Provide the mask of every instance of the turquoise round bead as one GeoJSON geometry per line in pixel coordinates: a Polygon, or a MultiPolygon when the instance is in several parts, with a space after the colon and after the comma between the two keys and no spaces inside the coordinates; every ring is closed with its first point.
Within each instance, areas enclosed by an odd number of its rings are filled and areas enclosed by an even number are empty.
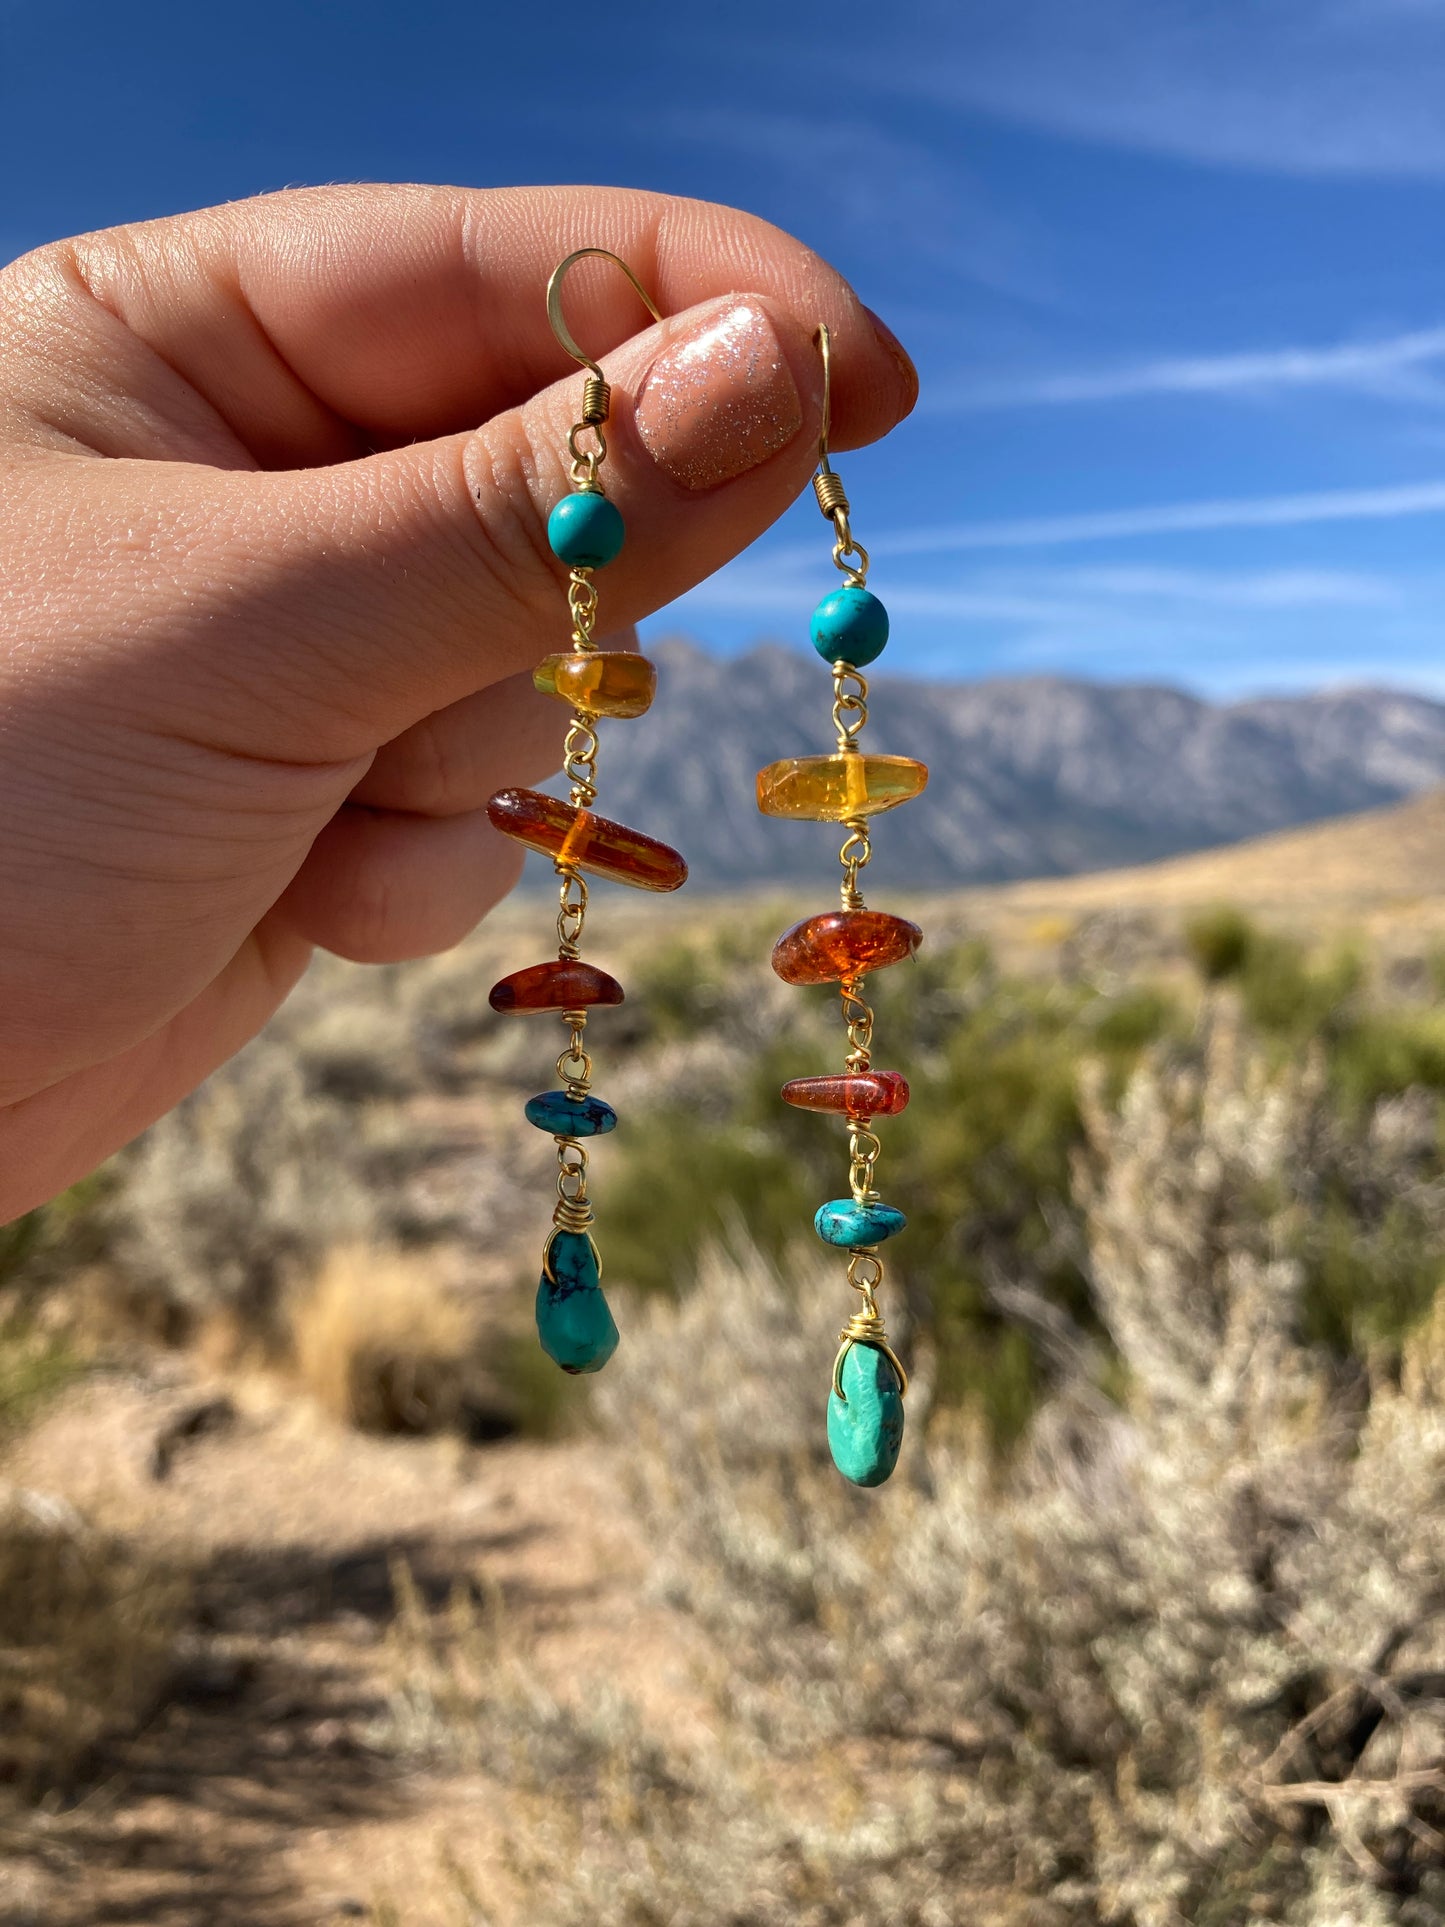
{"type": "Polygon", "coordinates": [[[574,1098],[565,1089],[540,1094],[527,1101],[524,1111],[527,1121],[552,1136],[581,1138],[599,1136],[612,1131],[617,1123],[617,1114],[609,1104],[593,1096],[574,1098]]]}
{"type": "Polygon", "coordinates": [[[906,1216],[901,1210],[881,1202],[871,1201],[863,1204],[851,1198],[831,1201],[821,1206],[815,1216],[815,1230],[823,1241],[836,1247],[851,1248],[872,1246],[896,1235],[906,1227],[906,1216]]]}
{"type": "Polygon", "coordinates": [[[904,1429],[904,1403],[898,1375],[887,1357],[873,1346],[855,1342],[846,1353],[839,1376],[846,1396],[842,1401],[831,1389],[828,1396],[827,1433],[831,1454],[839,1473],[856,1485],[874,1488],[890,1478],[899,1457],[904,1429]]]}
{"type": "Polygon", "coordinates": [[[825,597],[817,606],[811,618],[810,633],[815,650],[828,662],[843,661],[856,669],[868,665],[882,653],[889,636],[889,619],[885,606],[868,590],[854,586],[846,586],[825,597]]]}
{"type": "Polygon", "coordinates": [[[614,504],[600,493],[578,492],[562,498],[549,513],[547,529],[550,546],[559,559],[570,568],[600,568],[614,560],[623,546],[625,530],[622,516],[614,504]]]}

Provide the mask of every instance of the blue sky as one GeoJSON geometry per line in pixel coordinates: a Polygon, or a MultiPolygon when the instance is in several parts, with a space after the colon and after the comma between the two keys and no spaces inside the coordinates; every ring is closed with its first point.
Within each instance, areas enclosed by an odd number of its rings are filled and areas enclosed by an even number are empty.
{"type": "MultiPolygon", "coordinates": [[[[366,177],[494,184],[588,179],[642,185],[742,204],[799,233],[837,264],[913,349],[924,383],[919,412],[884,444],[840,463],[896,634],[888,666],[936,676],[1054,673],[1178,682],[1216,695],[1376,680],[1445,692],[1445,0],[942,0],[930,5],[617,5],[287,4],[258,0],[242,10],[0,1],[0,256],[61,234],[298,183],[366,177]]],[[[830,582],[824,529],[809,495],[750,553],[648,626],[653,635],[681,628],[726,651],[763,634],[804,645],[808,610],[830,582]]]]}

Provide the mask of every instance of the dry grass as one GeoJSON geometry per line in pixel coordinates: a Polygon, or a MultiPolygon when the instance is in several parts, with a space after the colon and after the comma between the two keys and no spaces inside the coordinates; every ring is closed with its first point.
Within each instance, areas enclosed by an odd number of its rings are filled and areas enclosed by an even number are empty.
{"type": "Polygon", "coordinates": [[[304,1387],[335,1419],[374,1432],[422,1432],[452,1428],[462,1421],[477,1379],[480,1336],[476,1309],[447,1285],[436,1260],[423,1255],[346,1244],[328,1252],[310,1286],[295,1292],[287,1307],[289,1356],[304,1387]]]}
{"type": "Polygon", "coordinates": [[[153,1565],[135,1551],[91,1529],[67,1507],[34,1494],[17,1494],[0,1520],[0,1782],[26,1798],[65,1792],[83,1783],[105,1743],[131,1736],[159,1705],[176,1662],[177,1643],[189,1597],[185,1580],[153,1565]]]}

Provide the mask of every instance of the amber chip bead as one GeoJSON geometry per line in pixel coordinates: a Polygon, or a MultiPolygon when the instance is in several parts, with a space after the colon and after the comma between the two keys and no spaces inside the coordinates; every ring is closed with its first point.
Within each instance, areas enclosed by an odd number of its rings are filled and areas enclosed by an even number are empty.
{"type": "Polygon", "coordinates": [[[510,974],[493,985],[488,997],[492,1009],[500,1013],[524,1015],[619,1005],[624,1001],[624,990],[614,977],[594,966],[576,959],[557,959],[530,966],[510,974]]]}
{"type": "Polygon", "coordinates": [[[865,909],[853,911],[841,910],[815,915],[796,924],[777,940],[770,959],[776,975],[792,985],[811,985],[835,982],[845,983],[908,958],[918,950],[924,934],[915,923],[889,913],[865,909]]]}
{"type": "Polygon", "coordinates": [[[790,758],[769,765],[757,774],[757,806],[765,815],[813,821],[836,822],[875,815],[907,802],[921,793],[928,781],[927,765],[906,757],[868,755],[855,751],[821,756],[790,758]]]}
{"type": "Polygon", "coordinates": [[[679,853],[661,842],[566,801],[526,788],[512,788],[497,792],[487,803],[487,813],[494,827],[533,850],[589,873],[650,891],[671,892],[686,881],[688,867],[679,853]]]}
{"type": "Polygon", "coordinates": [[[640,654],[620,652],[571,652],[548,655],[533,672],[534,687],[543,693],[556,696],[573,707],[595,715],[618,718],[635,718],[646,712],[654,698],[657,676],[655,664],[640,654]]]}
{"type": "Polygon", "coordinates": [[[909,1087],[902,1074],[891,1072],[860,1073],[820,1075],[789,1080],[782,1088],[781,1094],[785,1102],[797,1108],[857,1117],[896,1116],[907,1107],[910,1095],[909,1087]]]}

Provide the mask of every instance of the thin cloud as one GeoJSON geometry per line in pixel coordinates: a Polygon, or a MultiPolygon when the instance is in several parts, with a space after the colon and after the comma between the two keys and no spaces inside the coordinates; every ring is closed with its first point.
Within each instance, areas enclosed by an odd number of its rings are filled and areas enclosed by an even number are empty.
{"type": "Polygon", "coordinates": [[[1386,0],[1392,17],[1383,23],[1381,0],[1276,0],[1266,7],[1228,0],[1094,0],[1013,0],[1009,7],[959,7],[956,0],[931,0],[918,22],[918,38],[873,69],[874,81],[890,80],[901,92],[975,110],[1051,133],[1214,165],[1296,174],[1436,178],[1445,173],[1445,12],[1439,5],[1386,0]]]}
{"type": "MultiPolygon", "coordinates": [[[[985,570],[949,584],[891,581],[885,598],[895,617],[938,618],[969,625],[1070,625],[1076,628],[1116,628],[1122,620],[1175,621],[1191,613],[1390,608],[1402,602],[1401,586],[1387,578],[1353,571],[1288,569],[1243,572],[1119,567],[1069,570],[985,570]]],[[[733,564],[691,591],[685,600],[692,609],[765,616],[782,621],[817,597],[817,577],[785,552],[771,564],[758,558],[733,564]]]]}
{"type": "Polygon", "coordinates": [[[1086,404],[1153,395],[1263,395],[1299,389],[1326,389],[1415,402],[1445,403],[1445,384],[1424,372],[1445,361],[1445,326],[1375,340],[1324,347],[1294,347],[1212,356],[1157,358],[1111,369],[1061,373],[1018,380],[987,380],[946,389],[931,403],[934,411],[959,412],[1018,406],[1086,404]]]}
{"type": "Polygon", "coordinates": [[[731,153],[767,170],[773,192],[781,192],[791,216],[804,224],[814,219],[821,201],[845,208],[850,225],[899,250],[936,260],[984,287],[1031,301],[1053,302],[1058,297],[1021,218],[1002,209],[967,169],[941,162],[935,148],[854,116],[845,124],[822,113],[691,107],[652,115],[645,133],[674,147],[681,143],[731,153]]]}
{"type": "Polygon", "coordinates": [[[890,555],[948,553],[973,550],[1023,548],[1106,541],[1165,534],[1386,519],[1445,514],[1445,480],[1383,488],[1268,497],[1228,499],[1009,521],[965,523],[929,529],[905,530],[877,537],[877,553],[890,555]]]}
{"type": "Polygon", "coordinates": [[[1398,602],[1400,588],[1387,578],[1351,571],[1321,569],[1279,569],[1244,573],[1140,567],[1089,568],[1047,576],[1047,582],[1072,592],[1122,600],[1215,608],[1274,610],[1298,608],[1381,608],[1398,602]]]}

